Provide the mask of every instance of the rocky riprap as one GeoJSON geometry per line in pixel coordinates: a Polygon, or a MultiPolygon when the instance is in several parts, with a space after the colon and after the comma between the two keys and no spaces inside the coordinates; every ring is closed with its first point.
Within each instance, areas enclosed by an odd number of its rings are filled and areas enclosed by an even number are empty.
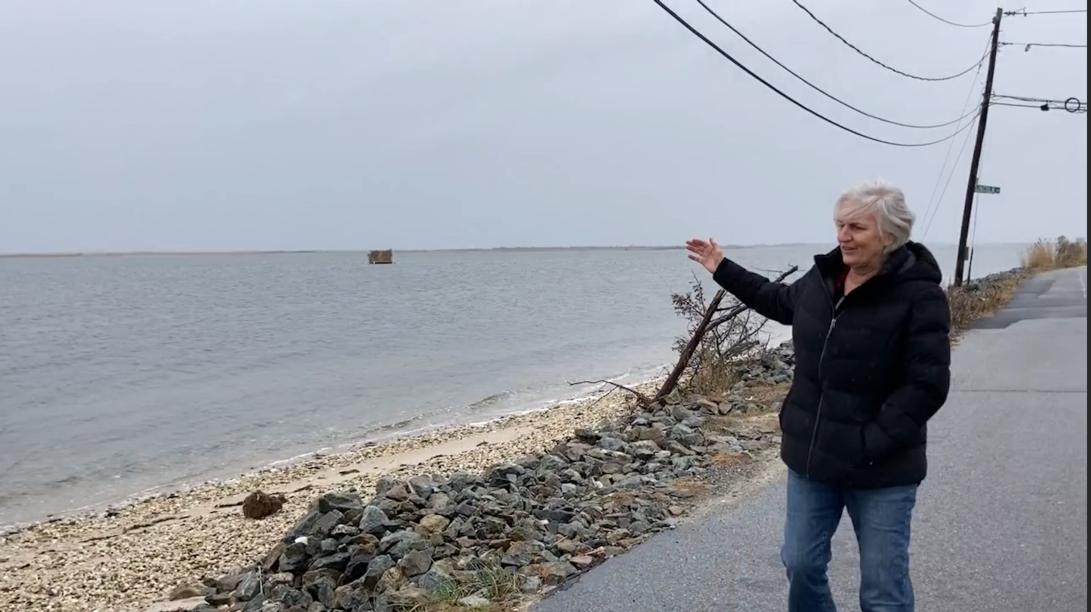
{"type": "Polygon", "coordinates": [[[688,483],[700,482],[720,455],[741,456],[776,445],[773,434],[740,439],[716,427],[717,417],[744,410],[777,408],[748,404],[746,390],[757,384],[769,386],[790,382],[793,358],[790,346],[783,346],[740,370],[741,382],[725,402],[677,395],[620,423],[575,432],[573,437],[551,449],[483,472],[382,480],[369,500],[350,490],[321,496],[275,548],[254,566],[230,575],[206,578],[196,589],[205,594],[205,609],[251,612],[391,612],[422,609],[431,602],[441,600],[467,608],[487,606],[491,601],[556,586],[630,548],[656,532],[673,528],[677,517],[686,513],[696,494],[688,483]]]}

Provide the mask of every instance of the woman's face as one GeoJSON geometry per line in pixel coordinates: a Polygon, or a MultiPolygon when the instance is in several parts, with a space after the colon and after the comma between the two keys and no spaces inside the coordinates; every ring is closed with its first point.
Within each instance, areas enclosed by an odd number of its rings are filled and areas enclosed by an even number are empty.
{"type": "Polygon", "coordinates": [[[835,220],[837,236],[844,262],[849,268],[876,269],[881,267],[887,247],[893,246],[893,238],[883,233],[874,214],[854,214],[852,207],[844,207],[835,220]]]}

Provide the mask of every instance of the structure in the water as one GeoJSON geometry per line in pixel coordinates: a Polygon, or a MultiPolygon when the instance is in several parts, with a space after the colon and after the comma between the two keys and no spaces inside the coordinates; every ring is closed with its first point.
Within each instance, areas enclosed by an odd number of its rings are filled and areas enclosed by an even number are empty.
{"type": "Polygon", "coordinates": [[[368,258],[369,264],[393,264],[393,251],[388,249],[389,250],[373,250],[368,253],[368,258]]]}

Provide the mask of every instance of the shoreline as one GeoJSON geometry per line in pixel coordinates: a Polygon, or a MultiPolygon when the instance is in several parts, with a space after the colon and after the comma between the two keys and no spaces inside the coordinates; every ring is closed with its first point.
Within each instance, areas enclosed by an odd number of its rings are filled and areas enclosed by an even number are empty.
{"type": "MultiPolygon", "coordinates": [[[[628,395],[613,389],[532,411],[504,416],[481,423],[446,427],[433,431],[398,437],[382,442],[364,442],[355,448],[337,454],[317,454],[290,465],[263,468],[228,479],[206,482],[131,500],[126,503],[35,523],[0,535],[0,612],[31,609],[75,611],[113,610],[120,605],[142,605],[162,598],[173,588],[197,575],[221,572],[249,563],[275,543],[315,495],[336,490],[370,490],[383,475],[416,470],[439,474],[479,469],[552,446],[581,428],[593,428],[624,416],[634,403],[628,395]],[[242,519],[241,499],[256,490],[286,495],[287,501],[283,511],[259,522],[242,519]],[[117,593],[131,595],[131,601],[115,601],[117,593]]],[[[639,391],[649,392],[662,378],[637,385],[639,391]]]]}
{"type": "MultiPolygon", "coordinates": [[[[506,420],[554,410],[565,406],[594,401],[609,392],[601,387],[596,390],[578,393],[562,399],[537,399],[479,420],[471,413],[429,425],[417,426],[399,431],[398,423],[376,427],[374,431],[357,440],[298,453],[288,457],[264,457],[259,464],[245,467],[238,467],[251,461],[239,461],[235,467],[227,466],[209,471],[217,475],[206,477],[199,476],[155,485],[130,493],[75,507],[48,512],[39,518],[0,524],[0,539],[42,525],[71,521],[107,512],[116,512],[147,501],[243,481],[266,474],[289,469],[312,462],[360,452],[393,444],[412,444],[412,439],[433,436],[441,438],[493,427],[506,420]]],[[[661,384],[667,375],[661,373],[633,382],[626,381],[627,373],[607,380],[640,388],[661,384]]],[[[671,366],[666,364],[653,369],[658,371],[671,366]]]]}

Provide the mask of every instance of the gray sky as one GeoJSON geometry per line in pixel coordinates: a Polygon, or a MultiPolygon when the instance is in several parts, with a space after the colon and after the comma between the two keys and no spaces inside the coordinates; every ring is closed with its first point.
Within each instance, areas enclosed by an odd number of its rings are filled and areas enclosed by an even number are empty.
{"type": "MultiPolygon", "coordinates": [[[[874,145],[838,131],[793,108],[716,55],[647,0],[155,0],[0,0],[0,251],[442,248],[547,245],[673,244],[699,234],[736,244],[831,241],[831,201],[856,179],[880,175],[903,185],[919,214],[926,209],[948,146],[906,151],[874,145]]],[[[982,181],[1003,186],[1004,195],[983,199],[978,235],[981,241],[1007,242],[1087,232],[1087,116],[996,108],[991,123],[982,181]]],[[[876,114],[911,123],[943,122],[958,117],[971,87],[970,77],[942,85],[908,81],[870,64],[827,35],[788,0],[745,2],[707,0],[768,51],[835,94],[876,114]]],[[[884,61],[910,72],[945,75],[969,66],[985,47],[988,30],[960,30],[936,22],[903,1],[811,0],[807,3],[842,34],[884,61]]],[[[998,64],[998,94],[1087,99],[1086,51],[1007,49],[998,64]]],[[[756,70],[821,112],[877,136],[909,142],[947,134],[886,127],[825,101],[749,49],[690,0],[672,0],[677,9],[756,70]]],[[[1087,16],[1010,18],[1003,40],[1085,43],[1087,16]]],[[[968,152],[927,239],[956,241],[968,152]]],[[[919,0],[954,20],[987,21],[997,5],[992,0],[919,0]]],[[[1032,9],[1086,8],[1079,0],[1027,0],[1032,9]]]]}

